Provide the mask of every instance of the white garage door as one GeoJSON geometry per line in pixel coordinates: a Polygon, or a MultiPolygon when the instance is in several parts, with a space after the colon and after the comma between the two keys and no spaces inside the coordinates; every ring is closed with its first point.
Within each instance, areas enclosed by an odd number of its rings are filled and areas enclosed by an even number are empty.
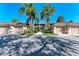
{"type": "Polygon", "coordinates": [[[78,28],[70,28],[69,30],[69,34],[73,34],[71,35],[75,34],[78,34],[78,28]]]}

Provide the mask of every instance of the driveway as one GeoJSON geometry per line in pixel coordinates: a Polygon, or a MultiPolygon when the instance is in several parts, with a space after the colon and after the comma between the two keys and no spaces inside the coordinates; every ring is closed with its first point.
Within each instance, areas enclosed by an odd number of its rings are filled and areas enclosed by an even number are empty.
{"type": "Polygon", "coordinates": [[[24,38],[17,35],[8,35],[4,36],[1,36],[0,39],[0,55],[3,56],[7,56],[5,55],[12,56],[78,56],[79,54],[79,37],[73,36],[63,36],[59,35],[58,37],[58,35],[52,36],[48,36],[40,35],[42,36],[37,35],[33,36],[35,35],[31,36],[24,37],[24,38]]]}

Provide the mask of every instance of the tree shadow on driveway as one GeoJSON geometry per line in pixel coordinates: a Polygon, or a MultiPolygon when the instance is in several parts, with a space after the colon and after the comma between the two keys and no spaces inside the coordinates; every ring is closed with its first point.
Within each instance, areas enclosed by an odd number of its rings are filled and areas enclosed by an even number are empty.
{"type": "Polygon", "coordinates": [[[69,39],[59,38],[58,37],[51,37],[49,36],[50,37],[42,38],[42,37],[37,37],[38,39],[40,39],[43,45],[40,49],[34,52],[35,52],[30,54],[31,56],[66,56],[67,55],[67,56],[72,56],[72,55],[79,55],[79,49],[78,48],[79,48],[78,44],[79,45],[79,42],[78,41],[70,40],[69,39]],[[49,47],[47,47],[48,44],[53,45],[53,48],[51,47],[49,48],[49,47]],[[50,51],[50,53],[44,53],[50,51]],[[77,45],[78,47],[75,47],[77,45]],[[55,48],[53,49],[53,48],[55,48]],[[44,52],[44,51],[46,51],[44,52]],[[50,49],[51,48],[51,49],[50,49]]]}
{"type": "Polygon", "coordinates": [[[16,52],[14,54],[18,56],[72,56],[79,55],[79,45],[78,47],[79,43],[79,42],[75,40],[65,39],[66,38],[53,37],[49,36],[45,37],[41,36],[37,36],[30,40],[32,40],[36,39],[36,41],[34,42],[30,42],[32,41],[28,42],[29,41],[25,42],[22,42],[22,40],[19,40],[20,36],[14,36],[10,35],[12,36],[8,35],[9,36],[3,36],[0,40],[0,48],[4,48],[5,46],[10,48],[9,52],[8,53],[9,56],[14,56],[12,54],[14,53],[12,51],[16,52]],[[31,47],[30,50],[32,48],[33,49],[35,47],[36,48],[35,45],[36,44],[42,46],[38,49],[28,54],[27,52],[28,52],[29,47],[31,47]],[[15,41],[18,40],[20,41],[16,42],[16,44],[8,45],[6,44],[9,42],[15,41]],[[21,51],[18,49],[23,48],[24,53],[23,51],[22,54],[18,51],[21,51]],[[24,45],[26,46],[21,46],[24,45]],[[33,47],[31,46],[35,46],[34,47],[33,47]]]}

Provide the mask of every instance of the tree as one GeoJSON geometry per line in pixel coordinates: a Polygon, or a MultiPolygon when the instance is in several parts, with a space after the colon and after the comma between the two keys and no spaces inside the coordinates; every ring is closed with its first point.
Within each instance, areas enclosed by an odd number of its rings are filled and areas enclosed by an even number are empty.
{"type": "Polygon", "coordinates": [[[64,22],[64,16],[60,16],[58,17],[56,22],[64,22]]]}
{"type": "MultiPolygon", "coordinates": [[[[43,9],[40,15],[41,16],[41,20],[45,20],[47,25],[47,23],[48,23],[50,18],[55,12],[55,8],[50,5],[51,4],[46,4],[46,5],[43,9]]],[[[46,27],[45,28],[46,30],[46,27]]]]}
{"type": "Polygon", "coordinates": [[[14,22],[18,22],[19,21],[15,18],[13,19],[12,20],[13,24],[14,22]]]}
{"type": "Polygon", "coordinates": [[[73,23],[72,19],[71,21],[70,19],[69,23],[73,23]]]}
{"type": "Polygon", "coordinates": [[[33,26],[33,31],[34,29],[34,20],[37,20],[37,14],[38,16],[37,11],[37,10],[35,6],[34,5],[30,3],[31,4],[25,4],[19,9],[19,13],[21,16],[24,12],[26,14],[27,18],[26,22],[29,23],[30,22],[33,26]]]}

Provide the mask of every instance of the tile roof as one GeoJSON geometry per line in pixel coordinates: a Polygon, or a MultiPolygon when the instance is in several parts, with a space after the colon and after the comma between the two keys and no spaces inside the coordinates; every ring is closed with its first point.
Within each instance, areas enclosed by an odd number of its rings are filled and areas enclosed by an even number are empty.
{"type": "MultiPolygon", "coordinates": [[[[55,26],[63,26],[67,25],[70,26],[79,26],[79,23],[70,23],[64,22],[62,23],[50,23],[48,24],[53,24],[55,26]]],[[[15,25],[19,26],[22,26],[24,24],[28,24],[26,23],[19,22],[17,23],[0,23],[0,26],[11,26],[9,25],[17,26],[15,25]]],[[[44,23],[37,23],[40,24],[46,24],[44,23]]]]}
{"type": "Polygon", "coordinates": [[[55,23],[54,26],[66,26],[64,25],[73,26],[79,26],[79,23],[55,23]]]}

